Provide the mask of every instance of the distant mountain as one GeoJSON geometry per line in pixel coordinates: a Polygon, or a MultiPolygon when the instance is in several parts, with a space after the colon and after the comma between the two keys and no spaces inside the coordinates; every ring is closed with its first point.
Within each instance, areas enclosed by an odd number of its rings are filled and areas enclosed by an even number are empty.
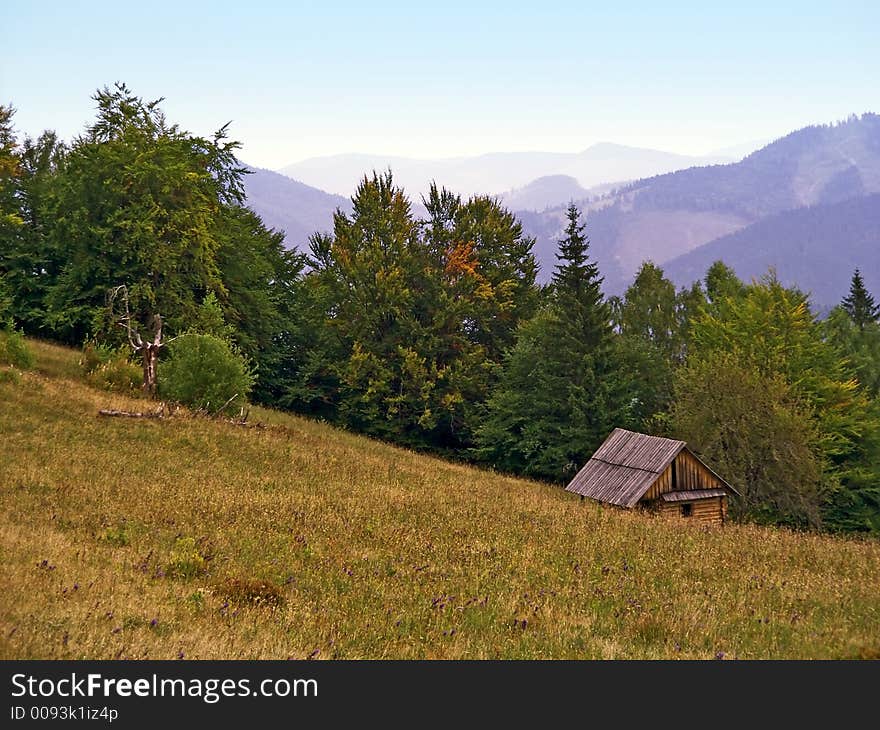
{"type": "Polygon", "coordinates": [[[709,266],[718,259],[724,260],[745,281],[762,277],[772,266],[782,282],[810,293],[813,304],[824,311],[839,303],[848,290],[853,270],[858,267],[863,273],[866,285],[870,291],[880,296],[880,193],[838,202],[795,209],[767,217],[737,232],[715,240],[664,264],[665,273],[679,286],[685,286],[704,277],[709,266]]]}
{"type": "Polygon", "coordinates": [[[553,175],[539,178],[520,188],[514,189],[499,196],[500,202],[511,211],[541,211],[573,201],[582,200],[605,195],[613,190],[626,184],[629,181],[613,182],[587,189],[581,186],[575,178],[567,175],[553,175]]]}
{"type": "MultiPolygon", "coordinates": [[[[834,203],[880,191],[880,115],[865,114],[837,124],[809,127],[792,133],[732,164],[696,167],[637,181],[602,199],[582,202],[593,252],[605,276],[605,291],[618,294],[627,286],[641,262],[649,258],[659,265],[772,215],[799,207],[834,203]]],[[[555,263],[556,240],[563,226],[564,210],[561,206],[538,214],[522,216],[525,229],[539,238],[536,253],[543,266],[542,277],[546,278],[555,263]]]]}
{"type": "Polygon", "coordinates": [[[541,177],[563,175],[573,177],[585,189],[611,182],[641,178],[693,166],[731,161],[730,157],[696,157],[600,142],[578,153],[521,152],[488,154],[480,156],[430,160],[378,155],[349,154],[312,158],[281,168],[281,173],[321,189],[350,196],[361,178],[375,170],[380,171],[391,168],[396,180],[414,200],[418,200],[433,181],[463,195],[482,194],[501,194],[514,188],[520,188],[541,177]]]}
{"type": "Polygon", "coordinates": [[[512,211],[529,210],[540,211],[550,207],[555,207],[567,201],[580,200],[588,197],[588,191],[581,186],[575,178],[567,175],[550,175],[538,178],[522,187],[514,189],[499,196],[500,202],[512,211]]]}
{"type": "Polygon", "coordinates": [[[248,206],[256,212],[267,226],[285,233],[286,246],[306,250],[309,236],[316,231],[331,231],[333,226],[333,214],[338,207],[349,213],[351,209],[350,199],[330,194],[275,172],[263,169],[248,167],[251,173],[243,177],[248,206]]]}

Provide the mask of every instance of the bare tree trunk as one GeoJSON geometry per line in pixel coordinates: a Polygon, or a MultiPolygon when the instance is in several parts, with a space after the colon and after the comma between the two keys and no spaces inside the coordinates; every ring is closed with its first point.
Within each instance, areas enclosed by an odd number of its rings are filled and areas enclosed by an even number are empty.
{"type": "Polygon", "coordinates": [[[143,370],[143,380],[142,389],[144,393],[151,397],[155,397],[157,390],[157,364],[159,348],[153,343],[145,343],[142,348],[143,370]]]}
{"type": "Polygon", "coordinates": [[[153,342],[146,341],[142,345],[143,369],[143,376],[144,374],[142,389],[148,396],[155,397],[157,390],[157,363],[160,348],[163,346],[162,337],[162,317],[158,314],[153,316],[152,320],[153,330],[153,342]]]}
{"type": "Polygon", "coordinates": [[[125,312],[119,324],[126,328],[130,345],[134,351],[141,354],[143,370],[142,391],[150,397],[155,397],[157,393],[157,363],[160,350],[172,340],[162,341],[162,334],[163,320],[157,313],[150,318],[150,326],[153,332],[152,341],[142,338],[140,334],[132,324],[132,318],[129,307],[128,291],[126,285],[120,285],[111,291],[108,297],[108,302],[111,309],[116,298],[121,295],[125,308],[125,312]]]}

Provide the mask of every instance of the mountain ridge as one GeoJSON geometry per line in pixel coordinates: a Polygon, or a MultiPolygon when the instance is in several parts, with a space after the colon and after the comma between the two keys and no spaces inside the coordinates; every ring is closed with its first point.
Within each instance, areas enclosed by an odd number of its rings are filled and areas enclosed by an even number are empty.
{"type": "MultiPolygon", "coordinates": [[[[500,201],[520,218],[525,233],[536,237],[535,253],[541,267],[538,280],[548,281],[556,263],[556,247],[564,226],[567,200],[575,203],[583,211],[592,252],[604,276],[606,294],[622,294],[641,262],[651,260],[662,267],[668,263],[677,283],[686,285],[688,276],[699,277],[693,266],[704,266],[706,257],[728,259],[747,278],[757,273],[743,263],[744,257],[776,266],[781,279],[815,289],[821,307],[831,303],[832,292],[810,278],[801,265],[805,255],[816,261],[825,259],[818,241],[806,253],[794,251],[797,261],[746,253],[760,248],[754,237],[773,233],[778,251],[793,251],[786,236],[799,229],[796,220],[815,213],[793,213],[788,224],[778,221],[768,226],[757,226],[763,220],[813,206],[837,219],[836,209],[822,207],[868,197],[880,192],[880,116],[868,113],[828,125],[814,125],[793,131],[734,163],[702,165],[596,188],[585,188],[575,176],[562,174],[539,177],[495,195],[500,201]],[[746,238],[736,238],[739,231],[748,231],[746,238]],[[744,246],[742,252],[726,248],[744,246]]],[[[272,171],[252,167],[254,174],[245,177],[248,203],[269,226],[285,232],[287,245],[304,249],[312,232],[332,230],[334,211],[351,212],[351,200],[272,171]]],[[[847,248],[863,239],[862,231],[826,244],[841,247],[841,259],[849,268],[856,254],[847,248]]],[[[609,143],[589,147],[594,158],[618,155],[623,146],[609,143]]],[[[412,200],[415,215],[425,215],[417,193],[395,174],[395,178],[412,200]]],[[[860,217],[852,226],[859,231],[870,223],[870,213],[856,204],[852,211],[860,217]]],[[[835,283],[833,297],[838,298],[839,282],[835,283]]],[[[494,152],[480,157],[494,160],[494,152]]],[[[842,274],[835,268],[835,282],[842,274]]]]}
{"type": "Polygon", "coordinates": [[[818,310],[826,311],[839,302],[847,291],[854,268],[860,268],[868,291],[880,292],[880,192],[837,202],[793,209],[760,220],[745,228],[715,240],[670,261],[664,267],[666,275],[678,286],[689,286],[692,282],[703,278],[708,267],[716,260],[722,260],[744,280],[760,279],[772,269],[785,286],[795,285],[807,293],[818,310]]]}
{"type": "Polygon", "coordinates": [[[309,158],[280,168],[279,172],[312,186],[339,194],[350,194],[364,174],[391,168],[397,182],[412,196],[423,194],[432,180],[462,195],[483,194],[497,195],[528,184],[539,178],[552,175],[566,175],[576,178],[584,188],[625,180],[629,180],[709,162],[728,161],[732,159],[718,156],[694,156],[605,142],[601,142],[574,153],[533,151],[484,153],[480,155],[437,159],[412,158],[393,155],[354,153],[309,158]]]}
{"type": "MultiPolygon", "coordinates": [[[[695,167],[638,180],[601,199],[574,202],[585,212],[594,255],[604,273],[606,291],[615,295],[623,291],[642,261],[649,259],[660,265],[714,240],[744,228],[768,216],[804,206],[834,203],[880,191],[880,116],[868,113],[830,125],[815,125],[795,131],[754,152],[738,163],[695,167]]],[[[524,215],[524,228],[538,239],[535,251],[546,276],[547,264],[554,261],[556,241],[564,223],[564,205],[536,215],[524,215]]]]}
{"type": "Polygon", "coordinates": [[[270,170],[244,165],[248,171],[243,180],[248,206],[260,216],[266,226],[284,233],[286,247],[305,250],[309,237],[315,232],[332,230],[334,211],[339,208],[347,212],[351,210],[351,201],[341,196],[331,194],[270,170]]]}

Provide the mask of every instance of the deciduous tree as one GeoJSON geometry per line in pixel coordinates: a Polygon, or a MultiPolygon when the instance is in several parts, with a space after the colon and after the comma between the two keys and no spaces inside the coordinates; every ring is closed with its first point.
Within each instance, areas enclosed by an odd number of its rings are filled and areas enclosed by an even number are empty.
{"type": "MultiPolygon", "coordinates": [[[[868,487],[880,477],[880,456],[873,438],[880,426],[875,408],[855,377],[851,367],[836,348],[826,339],[803,294],[797,290],[784,288],[772,274],[745,288],[739,297],[727,297],[723,306],[706,310],[694,324],[694,349],[688,364],[696,369],[702,363],[713,363],[723,354],[740,370],[766,382],[768,389],[776,380],[784,385],[795,408],[788,411],[810,421],[803,424],[803,432],[810,430],[815,436],[810,438],[815,462],[822,467],[821,491],[822,517],[828,528],[841,527],[847,520],[837,507],[843,504],[859,505],[858,510],[866,509],[873,498],[868,487]]],[[[756,444],[751,458],[756,461],[764,458],[756,444]]]]}
{"type": "Polygon", "coordinates": [[[107,290],[122,282],[128,286],[133,318],[144,323],[159,313],[173,330],[182,331],[207,291],[225,292],[216,257],[219,245],[215,223],[224,205],[239,204],[243,199],[240,177],[243,171],[233,156],[238,144],[227,140],[224,126],[211,139],[193,136],[168,123],[157,101],[146,102],[132,94],[124,84],[96,92],[97,120],[73,143],[57,181],[54,223],[50,235],[63,264],[48,297],[50,320],[56,333],[75,343],[106,324],[104,305],[107,290]]]}

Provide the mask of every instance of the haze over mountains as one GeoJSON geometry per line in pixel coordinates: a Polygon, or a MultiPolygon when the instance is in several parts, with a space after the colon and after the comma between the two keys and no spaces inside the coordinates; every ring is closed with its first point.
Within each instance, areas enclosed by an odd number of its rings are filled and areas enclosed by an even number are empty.
{"type": "Polygon", "coordinates": [[[355,154],[316,158],[289,166],[278,172],[252,167],[245,181],[249,205],[272,227],[285,232],[288,245],[303,248],[312,232],[331,229],[333,211],[338,207],[350,211],[350,198],[363,175],[392,168],[396,184],[402,186],[411,198],[416,213],[424,213],[419,199],[433,181],[465,196],[473,194],[496,194],[510,210],[542,210],[572,199],[579,200],[604,194],[622,182],[695,165],[733,159],[729,156],[694,157],[653,150],[603,143],[595,145],[580,153],[500,153],[468,158],[429,160],[355,154]]]}
{"type": "Polygon", "coordinates": [[[342,196],[332,195],[273,171],[247,166],[250,173],[244,176],[244,184],[248,205],[262,218],[266,225],[284,233],[288,247],[295,247],[305,250],[309,236],[314,232],[332,230],[333,213],[338,207],[347,212],[351,210],[351,200],[342,196]]]}
{"type": "Polygon", "coordinates": [[[880,194],[872,194],[829,204],[799,208],[772,215],[736,232],[710,242],[668,262],[663,268],[670,279],[683,286],[702,278],[713,261],[722,259],[746,281],[766,275],[771,266],[785,285],[798,285],[803,291],[811,293],[813,303],[823,310],[837,304],[848,289],[854,268],[860,268],[867,288],[873,292],[880,292],[880,194]]]}
{"type": "Polygon", "coordinates": [[[585,200],[607,194],[616,188],[621,187],[629,181],[614,182],[595,186],[589,189],[584,189],[575,178],[567,175],[550,175],[539,178],[520,188],[516,188],[498,196],[500,201],[509,209],[515,211],[542,211],[548,208],[558,206],[562,201],[579,200],[585,200]]]}
{"type": "Polygon", "coordinates": [[[853,269],[860,267],[870,288],[880,289],[880,229],[880,115],[866,114],[836,124],[808,127],[792,133],[731,164],[707,164],[710,160],[604,144],[574,155],[535,153],[498,154],[459,160],[427,161],[400,160],[400,168],[392,160],[350,155],[316,159],[285,168],[289,174],[303,174],[307,184],[261,169],[245,180],[250,204],[268,225],[286,231],[288,245],[304,248],[311,232],[332,229],[332,212],[338,207],[350,211],[350,199],[312,187],[320,183],[336,189],[349,191],[364,174],[391,164],[396,182],[405,188],[420,215],[419,192],[431,178],[458,192],[491,192],[522,221],[525,232],[537,238],[535,249],[544,282],[551,276],[567,203],[573,200],[585,215],[592,251],[605,278],[605,293],[622,294],[644,259],[666,267],[671,278],[681,287],[702,276],[710,263],[721,257],[746,279],[762,275],[773,265],[782,281],[812,292],[815,305],[825,309],[841,299],[853,269]],[[643,171],[665,166],[686,168],[652,175],[643,171]],[[568,172],[548,172],[548,164],[568,172]]]}
{"type": "MultiPolygon", "coordinates": [[[[749,155],[739,163],[692,168],[631,183],[605,199],[584,202],[580,207],[586,212],[592,251],[604,275],[606,293],[622,293],[641,263],[647,258],[661,265],[714,240],[743,229],[767,217],[801,207],[831,204],[880,192],[880,115],[867,114],[833,125],[807,127],[786,136],[749,155]]],[[[539,239],[535,249],[546,275],[555,264],[556,239],[561,232],[565,206],[561,206],[538,214],[522,216],[524,227],[539,239]]],[[[849,248],[842,234],[824,244],[837,252],[842,267],[867,269],[869,262],[860,262],[858,252],[849,248]]],[[[786,240],[765,240],[766,247],[785,247],[786,240]]],[[[784,279],[787,275],[786,266],[779,265],[779,273],[784,279]]],[[[778,237],[788,228],[773,229],[778,237]]],[[[851,222],[853,226],[871,224],[851,222]]]]}
{"type": "Polygon", "coordinates": [[[392,169],[397,182],[416,199],[427,191],[432,180],[464,196],[475,194],[498,194],[527,185],[538,178],[550,175],[568,175],[585,188],[618,181],[637,179],[694,166],[732,161],[732,156],[717,156],[697,157],[607,143],[598,143],[578,153],[518,152],[489,154],[471,157],[431,160],[375,155],[347,154],[312,158],[286,166],[280,172],[314,187],[334,193],[349,196],[365,173],[376,170],[392,169]]]}

